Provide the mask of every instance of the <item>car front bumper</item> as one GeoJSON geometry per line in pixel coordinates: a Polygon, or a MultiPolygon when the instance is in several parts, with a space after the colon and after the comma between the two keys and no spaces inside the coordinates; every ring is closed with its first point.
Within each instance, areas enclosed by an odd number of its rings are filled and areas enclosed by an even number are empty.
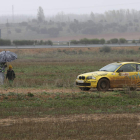
{"type": "Polygon", "coordinates": [[[91,80],[86,81],[82,80],[76,79],[76,85],[79,87],[83,87],[96,88],[97,86],[97,82],[98,81],[94,80],[95,81],[91,80]]]}

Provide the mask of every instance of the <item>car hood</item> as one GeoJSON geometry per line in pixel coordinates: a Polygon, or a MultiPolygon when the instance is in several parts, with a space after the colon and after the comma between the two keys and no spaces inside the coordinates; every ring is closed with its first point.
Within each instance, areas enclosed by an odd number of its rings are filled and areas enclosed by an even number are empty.
{"type": "Polygon", "coordinates": [[[91,76],[95,77],[100,76],[105,76],[109,73],[113,73],[112,72],[100,71],[94,71],[96,72],[92,72],[84,73],[78,76],[86,76],[84,77],[91,76]]]}

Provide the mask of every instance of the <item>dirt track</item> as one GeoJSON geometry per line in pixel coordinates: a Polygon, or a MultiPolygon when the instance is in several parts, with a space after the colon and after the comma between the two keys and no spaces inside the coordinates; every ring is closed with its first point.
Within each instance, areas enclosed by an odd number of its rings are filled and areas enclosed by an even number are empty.
{"type": "Polygon", "coordinates": [[[139,119],[139,123],[138,121],[137,125],[140,126],[140,114],[82,114],[78,115],[74,115],[62,116],[64,115],[57,117],[51,116],[47,116],[43,118],[12,118],[4,119],[0,119],[0,126],[8,126],[18,123],[22,124],[20,123],[31,122],[54,122],[52,123],[59,122],[75,122],[80,120],[81,121],[88,121],[93,120],[97,121],[98,120],[102,120],[116,118],[133,118],[135,117],[139,119]]]}
{"type": "Polygon", "coordinates": [[[46,92],[49,93],[58,93],[56,92],[63,93],[70,93],[81,92],[81,90],[79,89],[43,89],[29,88],[25,89],[27,88],[23,89],[25,88],[15,88],[17,89],[12,88],[9,88],[5,89],[0,89],[0,93],[3,94],[10,93],[8,92],[19,93],[24,93],[25,94],[30,92],[31,93],[37,93],[35,94],[40,93],[46,92]]]}

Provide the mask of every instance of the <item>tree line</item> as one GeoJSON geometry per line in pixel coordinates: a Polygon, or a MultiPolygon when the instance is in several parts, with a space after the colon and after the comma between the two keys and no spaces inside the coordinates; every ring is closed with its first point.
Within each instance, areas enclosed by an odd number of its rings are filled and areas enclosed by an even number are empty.
{"type": "Polygon", "coordinates": [[[0,27],[11,40],[15,35],[22,38],[24,34],[24,39],[28,36],[35,35],[35,37],[40,35],[44,35],[49,38],[57,37],[61,36],[61,37],[66,35],[70,36],[74,34],[79,35],[96,35],[108,33],[114,33],[135,32],[139,32],[140,30],[140,11],[134,10],[118,10],[108,11],[102,14],[98,14],[91,12],[88,16],[88,14],[83,15],[69,14],[65,14],[62,12],[57,14],[57,15],[50,17],[46,17],[44,12],[42,8],[40,6],[36,17],[33,17],[29,20],[16,23],[10,23],[7,19],[7,23],[5,23],[5,28],[4,26],[0,24],[0,27]]]}
{"type": "Polygon", "coordinates": [[[6,46],[17,45],[15,46],[19,45],[23,46],[24,45],[51,45],[52,47],[53,43],[51,40],[46,41],[40,40],[41,41],[35,40],[12,40],[14,41],[8,40],[0,39],[0,46],[6,46]]]}
{"type": "MultiPolygon", "coordinates": [[[[82,44],[86,44],[84,45],[89,44],[115,44],[120,43],[118,44],[129,43],[127,42],[129,41],[124,38],[119,38],[121,39],[115,38],[108,40],[106,40],[102,38],[103,39],[92,39],[82,38],[84,39],[76,40],[72,40],[67,42],[68,45],[69,43],[75,45],[82,44]]],[[[6,46],[17,45],[15,46],[19,45],[23,46],[24,45],[51,45],[51,46],[55,44],[50,40],[46,41],[40,40],[41,41],[37,40],[12,40],[14,41],[8,40],[0,39],[0,46],[6,46]]],[[[140,40],[132,40],[132,43],[140,43],[140,40]]]]}
{"type": "MultiPolygon", "coordinates": [[[[121,43],[119,44],[128,43],[128,41],[124,38],[119,38],[121,39],[115,38],[108,40],[106,40],[102,38],[103,39],[91,39],[83,38],[85,39],[75,40],[71,40],[71,44],[114,44],[121,43]]],[[[139,43],[140,41],[136,42],[138,41],[132,41],[132,43],[137,43],[135,42],[139,43]]]]}

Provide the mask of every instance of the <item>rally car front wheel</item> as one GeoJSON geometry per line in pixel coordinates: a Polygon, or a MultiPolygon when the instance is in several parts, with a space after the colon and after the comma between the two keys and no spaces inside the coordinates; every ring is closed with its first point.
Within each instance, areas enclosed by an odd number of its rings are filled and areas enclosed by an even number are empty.
{"type": "Polygon", "coordinates": [[[98,91],[107,91],[109,89],[110,85],[110,84],[109,80],[108,80],[104,78],[102,79],[100,79],[97,86],[98,91]]]}

